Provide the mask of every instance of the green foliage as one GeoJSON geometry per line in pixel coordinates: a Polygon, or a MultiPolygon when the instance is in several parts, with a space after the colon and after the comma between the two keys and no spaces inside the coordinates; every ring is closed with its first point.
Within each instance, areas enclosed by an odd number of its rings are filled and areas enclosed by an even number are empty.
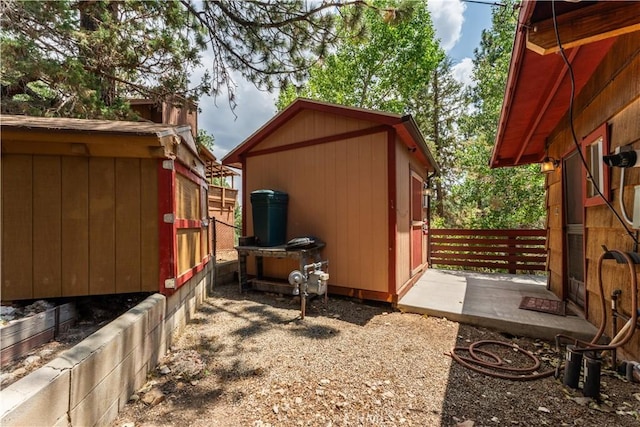
{"type": "Polygon", "coordinates": [[[485,135],[490,142],[495,140],[510,62],[517,19],[517,10],[514,6],[518,4],[519,0],[509,0],[504,2],[504,7],[494,8],[492,15],[492,28],[483,30],[480,45],[474,52],[473,62],[474,66],[473,77],[476,84],[471,91],[471,99],[476,111],[467,118],[462,124],[468,135],[485,135]]]}
{"type": "Polygon", "coordinates": [[[441,175],[434,180],[436,192],[433,202],[441,218],[449,215],[444,206],[448,189],[457,178],[451,174],[450,165],[454,164],[453,157],[457,150],[458,140],[457,121],[464,112],[465,96],[461,86],[451,75],[452,64],[440,47],[435,35],[425,2],[378,2],[374,3],[376,9],[367,9],[362,16],[362,26],[367,30],[363,33],[356,33],[348,28],[341,29],[347,35],[337,48],[323,63],[311,69],[306,85],[298,88],[290,86],[281,91],[276,105],[281,111],[298,96],[353,106],[413,115],[440,167],[441,175]]]}
{"type": "Polygon", "coordinates": [[[459,139],[458,122],[464,117],[467,98],[462,85],[453,78],[451,60],[445,57],[437,66],[427,87],[422,88],[415,100],[416,104],[411,108],[416,119],[440,168],[440,174],[432,179],[432,184],[435,188],[435,197],[431,199],[436,218],[441,218],[445,222],[452,222],[458,215],[448,202],[450,188],[459,181],[459,174],[455,171],[456,159],[459,152],[459,139]]]}
{"type": "Polygon", "coordinates": [[[197,37],[198,27],[193,25],[178,3],[161,1],[131,2],[45,1],[41,2],[4,2],[2,18],[3,35],[0,41],[3,55],[2,68],[2,108],[4,112],[84,117],[129,118],[129,108],[123,98],[140,96],[155,99],[175,93],[186,95],[188,70],[199,64],[199,52],[205,47],[202,38],[197,37]]]}
{"type": "Polygon", "coordinates": [[[215,137],[207,131],[203,129],[199,129],[198,134],[196,138],[196,143],[205,147],[210,151],[213,151],[215,143],[215,137]]]}
{"type": "Polygon", "coordinates": [[[474,112],[459,123],[467,137],[456,155],[456,171],[457,181],[452,187],[446,211],[455,213],[448,217],[447,226],[467,228],[510,228],[543,227],[546,213],[544,203],[544,176],[540,174],[538,165],[491,169],[489,163],[496,135],[510,61],[516,21],[513,5],[518,2],[510,0],[504,8],[494,8],[491,29],[483,31],[480,47],[475,51],[474,72],[475,87],[471,91],[474,112]]]}
{"type": "MultiPolygon", "coordinates": [[[[425,3],[420,2],[374,1],[373,7],[363,10],[360,26],[341,26],[339,32],[341,40],[335,52],[309,71],[309,78],[305,85],[297,88],[290,86],[281,91],[276,106],[281,110],[299,96],[353,106],[401,113],[405,113],[410,106],[418,104],[417,93],[429,82],[434,71],[444,55],[435,38],[430,16],[425,3]]],[[[343,15],[351,18],[357,15],[353,8],[344,9],[343,15]]]]}
{"type": "Polygon", "coordinates": [[[242,231],[242,209],[240,205],[236,205],[234,212],[234,224],[236,228],[235,229],[235,243],[237,244],[242,231]]]}
{"type": "Polygon", "coordinates": [[[235,106],[235,85],[231,74],[236,71],[260,87],[271,89],[288,80],[301,78],[309,67],[318,61],[337,38],[334,27],[339,15],[335,11],[344,5],[355,5],[347,20],[358,21],[358,12],[365,4],[360,0],[311,2],[292,0],[274,2],[252,1],[194,1],[188,0],[106,1],[65,0],[61,1],[2,1],[0,8],[0,48],[2,52],[1,76],[3,113],[123,119],[131,114],[125,99],[139,97],[160,101],[167,98],[193,100],[204,94],[218,95],[223,89],[228,92],[231,105],[235,106]],[[189,73],[201,63],[206,50],[208,71],[200,82],[190,82],[189,73]]]}
{"type": "Polygon", "coordinates": [[[497,229],[504,228],[540,228],[544,226],[545,211],[544,202],[544,179],[537,164],[522,167],[490,169],[488,161],[494,144],[481,137],[465,141],[457,155],[458,161],[456,169],[461,181],[452,187],[448,209],[458,214],[447,223],[448,227],[465,228],[497,229]]]}

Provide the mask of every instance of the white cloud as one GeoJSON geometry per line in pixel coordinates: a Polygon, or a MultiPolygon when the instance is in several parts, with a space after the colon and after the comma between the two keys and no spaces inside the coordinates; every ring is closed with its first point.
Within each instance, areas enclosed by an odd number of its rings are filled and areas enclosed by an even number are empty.
{"type": "Polygon", "coordinates": [[[475,82],[472,78],[473,68],[473,63],[471,58],[467,57],[462,59],[462,61],[456,64],[452,68],[452,74],[454,79],[462,84],[466,87],[471,87],[475,86],[475,82]]]}
{"type": "Polygon", "coordinates": [[[277,94],[261,91],[255,88],[253,84],[247,82],[239,76],[233,76],[239,84],[235,94],[237,105],[233,113],[229,104],[226,91],[222,92],[215,100],[211,97],[202,98],[199,104],[202,111],[199,116],[199,128],[206,130],[215,136],[214,154],[220,159],[244,140],[276,114],[275,101],[277,94]]]}
{"type": "MultiPolygon", "coordinates": [[[[242,142],[256,130],[276,114],[275,100],[279,94],[259,90],[251,83],[246,81],[239,73],[231,72],[232,78],[236,84],[235,95],[236,108],[233,112],[230,106],[226,89],[221,91],[217,98],[205,96],[201,98],[199,102],[198,128],[203,129],[213,135],[215,139],[213,152],[216,157],[220,159],[242,142]]],[[[203,66],[194,70],[191,77],[192,84],[198,84],[204,72],[203,66]]],[[[213,57],[210,52],[204,52],[203,61],[204,66],[211,64],[213,57]]]]}
{"type": "Polygon", "coordinates": [[[436,37],[440,39],[441,45],[445,51],[451,50],[456,44],[461,37],[464,18],[463,14],[466,9],[466,5],[461,0],[429,0],[427,5],[432,19],[436,34],[436,37]]]}

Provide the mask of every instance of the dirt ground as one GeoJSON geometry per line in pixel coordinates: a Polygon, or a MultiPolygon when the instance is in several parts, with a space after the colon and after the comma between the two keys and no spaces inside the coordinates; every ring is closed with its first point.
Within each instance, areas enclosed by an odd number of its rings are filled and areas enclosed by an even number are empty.
{"type": "MultiPolygon", "coordinates": [[[[528,382],[502,380],[474,372],[456,363],[447,355],[454,346],[466,346],[478,340],[509,341],[535,353],[543,363],[540,371],[552,369],[557,357],[549,343],[507,336],[492,331],[463,325],[448,320],[393,311],[388,305],[369,304],[343,298],[330,298],[327,307],[318,299],[311,302],[304,320],[299,320],[299,304],[292,297],[254,292],[239,294],[236,285],[217,287],[213,296],[207,299],[184,333],[143,388],[135,393],[113,424],[117,426],[405,426],[640,426],[640,386],[628,382],[613,372],[603,371],[599,402],[584,398],[580,392],[568,389],[552,377],[528,382]]],[[[501,353],[505,363],[516,365],[525,362],[517,351],[506,349],[501,353]]]]}

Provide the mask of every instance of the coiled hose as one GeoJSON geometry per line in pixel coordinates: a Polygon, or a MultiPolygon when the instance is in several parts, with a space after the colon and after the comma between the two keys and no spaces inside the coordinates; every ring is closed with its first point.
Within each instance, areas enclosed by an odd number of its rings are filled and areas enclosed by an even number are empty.
{"type": "Polygon", "coordinates": [[[503,379],[518,381],[524,381],[535,380],[551,376],[556,371],[552,370],[543,372],[537,372],[541,365],[540,360],[532,353],[514,344],[506,342],[490,340],[482,340],[471,344],[469,347],[457,347],[453,348],[449,356],[462,365],[476,372],[503,379]],[[499,356],[492,352],[480,349],[480,347],[490,345],[501,346],[513,349],[514,351],[522,354],[532,361],[532,365],[527,367],[514,367],[505,365],[503,360],[499,356]],[[456,351],[465,351],[469,353],[470,357],[459,355],[456,351]],[[482,359],[479,355],[486,356],[482,359]]]}
{"type": "MultiPolygon", "coordinates": [[[[556,349],[560,354],[560,342],[568,339],[577,347],[573,351],[581,352],[614,350],[628,342],[635,332],[638,317],[637,300],[638,288],[634,262],[628,254],[617,250],[611,250],[604,253],[598,259],[598,281],[600,300],[600,305],[602,316],[599,328],[593,339],[589,342],[582,341],[573,337],[561,334],[555,335],[556,349]],[[606,326],[606,302],[604,296],[602,280],[602,264],[604,260],[613,257],[618,260],[623,260],[629,267],[631,279],[632,313],[629,323],[631,326],[623,337],[614,344],[606,345],[597,344],[604,333],[606,326]]],[[[498,378],[516,381],[529,381],[549,377],[555,374],[558,378],[560,366],[560,360],[556,369],[541,372],[537,372],[541,365],[540,360],[532,353],[512,343],[490,340],[483,340],[473,343],[468,347],[455,347],[448,355],[454,360],[467,368],[479,373],[498,378]],[[505,365],[503,360],[494,353],[480,348],[489,345],[508,347],[532,360],[532,365],[524,368],[514,367],[505,365]],[[470,356],[463,356],[457,353],[462,351],[468,352],[470,356]]]]}

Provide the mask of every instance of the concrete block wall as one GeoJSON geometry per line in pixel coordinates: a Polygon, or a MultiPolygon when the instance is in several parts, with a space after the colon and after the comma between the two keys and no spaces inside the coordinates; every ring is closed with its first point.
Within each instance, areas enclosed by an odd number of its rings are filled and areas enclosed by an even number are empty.
{"type": "Polygon", "coordinates": [[[141,303],[35,372],[0,391],[0,423],[3,427],[20,426],[108,426],[127,402],[130,396],[145,383],[147,373],[154,369],[162,356],[180,334],[206,296],[213,264],[211,261],[206,268],[181,287],[174,295],[167,297],[160,294],[151,295],[141,303]]]}
{"type": "Polygon", "coordinates": [[[215,285],[221,285],[239,281],[237,276],[239,267],[238,265],[238,261],[228,261],[226,262],[220,262],[216,263],[215,270],[215,285]]]}

